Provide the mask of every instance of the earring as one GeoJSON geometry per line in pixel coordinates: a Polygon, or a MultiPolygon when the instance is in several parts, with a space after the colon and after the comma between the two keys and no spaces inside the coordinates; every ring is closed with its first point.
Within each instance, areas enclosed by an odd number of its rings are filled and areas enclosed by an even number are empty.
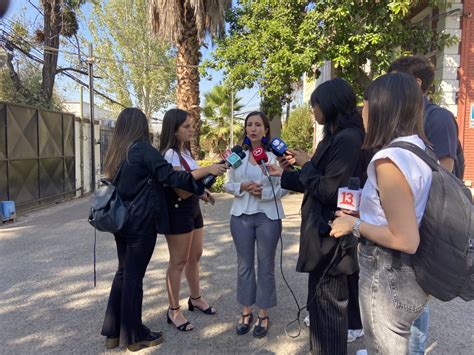
{"type": "Polygon", "coordinates": [[[262,143],[262,145],[266,145],[268,142],[268,138],[265,136],[264,136],[261,141],[262,143]]]}
{"type": "Polygon", "coordinates": [[[243,139],[243,144],[249,146],[251,145],[251,142],[248,136],[245,136],[244,141],[243,139]]]}

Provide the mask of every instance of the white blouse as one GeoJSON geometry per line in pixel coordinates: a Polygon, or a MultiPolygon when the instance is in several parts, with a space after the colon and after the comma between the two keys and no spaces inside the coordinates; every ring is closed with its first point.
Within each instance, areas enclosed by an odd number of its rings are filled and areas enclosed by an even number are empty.
{"type": "MultiPolygon", "coordinates": [[[[274,220],[281,219],[285,217],[284,211],[282,206],[281,199],[288,191],[281,188],[281,177],[271,177],[277,202],[279,217],[277,213],[273,196],[272,187],[268,178],[263,173],[258,165],[253,165],[249,160],[250,151],[246,151],[246,156],[242,161],[242,165],[236,169],[229,169],[226,182],[224,186],[225,191],[235,196],[231,210],[231,215],[238,216],[245,214],[249,215],[259,213],[264,213],[269,219],[274,220]],[[262,194],[261,198],[257,198],[247,191],[240,192],[241,183],[251,181],[262,184],[262,194]]],[[[278,164],[276,157],[271,152],[267,152],[269,160],[268,164],[278,164]]]]}
{"type": "MultiPolygon", "coordinates": [[[[413,153],[404,149],[395,147],[382,150],[375,154],[368,166],[368,178],[362,191],[360,207],[360,215],[362,220],[368,223],[379,226],[387,226],[388,223],[380,202],[380,198],[378,192],[377,178],[374,164],[376,160],[388,158],[398,167],[405,177],[410,187],[414,197],[415,211],[418,224],[420,224],[422,218],[425,210],[431,185],[432,175],[432,171],[425,162],[413,153]]],[[[425,144],[418,135],[397,138],[392,142],[403,141],[412,143],[425,150],[425,144]]]]}
{"type": "MultiPolygon", "coordinates": [[[[173,167],[181,167],[181,171],[186,169],[182,166],[178,153],[174,150],[172,149],[168,149],[165,154],[164,157],[173,167]]],[[[180,153],[183,159],[187,162],[191,170],[191,171],[195,170],[199,168],[199,164],[193,159],[189,151],[186,150],[180,153]]]]}

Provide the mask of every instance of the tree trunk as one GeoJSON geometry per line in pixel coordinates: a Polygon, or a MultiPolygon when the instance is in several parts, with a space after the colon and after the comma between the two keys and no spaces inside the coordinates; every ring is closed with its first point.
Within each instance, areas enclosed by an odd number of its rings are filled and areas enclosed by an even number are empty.
{"type": "Polygon", "coordinates": [[[198,66],[200,61],[200,44],[198,38],[198,33],[193,10],[188,5],[184,10],[185,15],[183,19],[184,35],[178,42],[177,47],[178,51],[177,56],[177,67],[176,71],[177,77],[177,87],[176,98],[178,108],[182,109],[188,112],[193,123],[194,131],[193,137],[191,143],[192,153],[197,159],[200,155],[200,144],[199,140],[201,123],[200,118],[199,76],[198,66]],[[186,67],[182,65],[192,65],[196,67],[186,67]]]}
{"type": "MultiPolygon", "coordinates": [[[[44,43],[45,47],[51,47],[59,50],[61,24],[62,24],[60,0],[42,0],[42,3],[44,11],[44,43]]],[[[48,106],[52,99],[58,60],[58,52],[51,50],[44,50],[44,63],[42,71],[41,97],[48,106]]]]}

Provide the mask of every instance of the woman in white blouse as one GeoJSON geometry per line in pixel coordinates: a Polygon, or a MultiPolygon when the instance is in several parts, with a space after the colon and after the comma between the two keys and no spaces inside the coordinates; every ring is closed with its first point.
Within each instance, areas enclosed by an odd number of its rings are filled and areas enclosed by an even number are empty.
{"type": "MultiPolygon", "coordinates": [[[[183,190],[166,187],[166,193],[167,209],[169,217],[169,232],[165,234],[168,246],[170,257],[166,278],[169,303],[169,309],[167,313],[167,321],[175,326],[179,331],[191,331],[193,327],[180,311],[179,298],[180,285],[183,269],[189,286],[190,294],[188,301],[188,309],[192,312],[195,308],[206,314],[215,314],[216,310],[208,304],[206,300],[201,296],[200,289],[199,264],[203,249],[204,224],[199,204],[199,197],[183,190]]],[[[190,149],[190,143],[193,133],[192,121],[186,111],[178,109],[171,109],[166,112],[163,119],[163,125],[160,143],[160,151],[168,162],[177,170],[182,170],[199,172],[202,177],[208,174],[220,175],[226,171],[226,164],[214,164],[208,167],[199,168],[198,163],[193,159],[190,149]]],[[[200,198],[206,201],[213,198],[207,190],[200,198]]]]}
{"type": "MultiPolygon", "coordinates": [[[[242,314],[236,329],[238,335],[246,334],[250,329],[253,318],[251,307],[256,304],[258,308],[258,317],[253,330],[253,335],[258,338],[263,337],[268,333],[269,325],[268,308],[276,306],[277,302],[274,270],[276,249],[281,233],[281,219],[285,217],[280,199],[288,191],[281,189],[280,178],[271,177],[272,185],[252,156],[251,151],[258,147],[268,148],[270,136],[269,122],[263,112],[252,112],[244,119],[245,135],[243,143],[243,147],[246,152],[246,156],[238,169],[231,169],[228,173],[228,179],[224,186],[225,191],[235,196],[231,211],[230,227],[238,258],[237,300],[242,306],[242,314]],[[256,276],[254,263],[255,255],[255,246],[257,250],[258,273],[256,276]],[[274,199],[273,190],[276,198],[276,206],[274,199]]],[[[270,164],[277,162],[275,157],[271,152],[267,152],[270,164]]]]}
{"type": "Polygon", "coordinates": [[[366,346],[369,354],[408,354],[410,327],[422,312],[427,301],[427,295],[417,283],[410,255],[416,252],[420,242],[419,225],[423,216],[428,198],[432,177],[431,169],[414,153],[398,147],[387,147],[393,142],[407,142],[425,150],[427,141],[423,129],[423,97],[422,92],[414,78],[403,73],[391,73],[379,77],[367,88],[364,100],[363,119],[366,131],[365,146],[379,151],[373,157],[368,168],[368,178],[362,192],[360,207],[360,218],[336,212],[337,219],[332,223],[331,236],[338,238],[351,233],[360,239],[358,252],[359,266],[359,299],[366,346]]]}

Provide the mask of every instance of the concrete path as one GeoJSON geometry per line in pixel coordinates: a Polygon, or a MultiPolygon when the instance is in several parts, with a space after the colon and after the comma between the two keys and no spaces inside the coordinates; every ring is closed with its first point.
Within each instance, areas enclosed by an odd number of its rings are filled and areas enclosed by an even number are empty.
{"type": "MultiPolygon", "coordinates": [[[[86,221],[89,201],[81,199],[61,204],[18,218],[17,223],[0,227],[0,354],[62,354],[67,353],[90,354],[106,353],[103,338],[99,335],[111,282],[117,265],[113,236],[98,232],[97,256],[98,286],[93,289],[93,230],[86,221]]],[[[236,256],[229,230],[229,212],[232,199],[226,195],[218,195],[216,206],[203,206],[206,226],[205,249],[202,261],[202,293],[218,311],[217,317],[185,310],[185,314],[195,327],[192,332],[182,333],[165,323],[167,300],[164,280],[168,256],[165,238],[160,236],[144,282],[143,320],[150,328],[164,331],[165,341],[162,345],[140,353],[193,354],[225,354],[229,353],[278,354],[306,354],[308,350],[308,329],[303,325],[300,337],[292,339],[285,335],[284,326],[296,317],[296,306],[280,274],[280,246],[277,253],[277,281],[279,305],[270,312],[271,326],[268,337],[256,340],[249,334],[237,337],[234,330],[240,309],[235,299],[236,275],[236,256]]],[[[459,300],[448,303],[442,303],[434,300],[431,305],[430,354],[474,354],[474,303],[469,304],[459,300]]],[[[283,200],[287,217],[284,221],[283,250],[283,271],[300,304],[304,304],[307,276],[294,271],[298,249],[300,195],[290,195],[283,200]]],[[[187,285],[183,280],[181,305],[185,306],[188,293],[187,285]]],[[[350,354],[363,347],[363,340],[349,346],[350,354]]],[[[120,353],[125,349],[116,349],[107,353],[120,353]]],[[[298,329],[291,327],[292,334],[298,329]]],[[[304,310],[301,319],[307,314],[304,310]]]]}

